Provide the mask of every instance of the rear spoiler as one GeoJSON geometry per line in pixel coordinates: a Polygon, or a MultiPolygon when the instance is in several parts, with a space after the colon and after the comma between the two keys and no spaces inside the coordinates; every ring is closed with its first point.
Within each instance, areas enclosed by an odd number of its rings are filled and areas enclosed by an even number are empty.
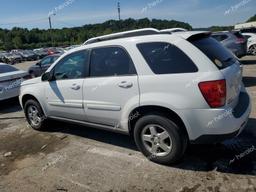
{"type": "Polygon", "coordinates": [[[208,31],[195,31],[191,32],[192,31],[188,32],[178,32],[174,34],[177,35],[189,41],[193,41],[198,39],[205,38],[211,36],[212,33],[208,31]]]}

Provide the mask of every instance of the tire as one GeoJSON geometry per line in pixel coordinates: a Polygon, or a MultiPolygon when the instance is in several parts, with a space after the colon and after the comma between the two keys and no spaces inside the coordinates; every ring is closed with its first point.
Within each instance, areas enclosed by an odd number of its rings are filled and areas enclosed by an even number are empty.
{"type": "Polygon", "coordinates": [[[134,130],[134,136],[135,142],[140,151],[150,160],[156,163],[168,165],[177,163],[183,156],[186,150],[188,144],[188,140],[187,136],[182,129],[183,128],[178,127],[175,123],[166,117],[161,115],[151,114],[153,115],[147,115],[139,119],[136,124],[134,130]],[[152,137],[152,132],[156,132],[155,136],[152,137]]]}
{"type": "Polygon", "coordinates": [[[252,45],[249,49],[249,53],[255,56],[256,54],[256,44],[254,45],[252,45]]]}
{"type": "Polygon", "coordinates": [[[36,78],[36,76],[33,71],[30,71],[29,73],[32,78],[36,78]]]}
{"type": "Polygon", "coordinates": [[[27,121],[31,127],[35,130],[39,130],[37,131],[44,130],[46,128],[47,120],[40,105],[37,101],[33,100],[29,100],[25,103],[24,108],[25,114],[27,121]]]}

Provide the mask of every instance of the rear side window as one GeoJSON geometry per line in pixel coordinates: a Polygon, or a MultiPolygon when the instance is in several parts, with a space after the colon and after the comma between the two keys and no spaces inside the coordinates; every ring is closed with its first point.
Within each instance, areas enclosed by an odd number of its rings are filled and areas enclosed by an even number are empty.
{"type": "Polygon", "coordinates": [[[103,77],[116,76],[135,75],[136,71],[133,63],[130,57],[126,51],[123,48],[119,47],[105,47],[103,48],[97,48],[92,50],[91,55],[90,76],[93,77],[103,77]]]}
{"type": "Polygon", "coordinates": [[[236,60],[232,53],[230,52],[225,48],[218,42],[214,39],[210,37],[206,37],[208,38],[202,38],[193,40],[190,42],[194,45],[204,53],[219,69],[223,69],[230,66],[236,62],[236,60]]]}
{"type": "Polygon", "coordinates": [[[7,65],[0,65],[0,74],[11,72],[14,72],[19,70],[11,66],[7,65]]]}
{"type": "Polygon", "coordinates": [[[184,73],[191,73],[196,72],[199,70],[197,68],[190,58],[183,52],[178,48],[175,46],[168,43],[160,42],[155,42],[153,43],[146,43],[138,44],[137,46],[146,61],[151,69],[155,74],[163,74],[184,73]]]}

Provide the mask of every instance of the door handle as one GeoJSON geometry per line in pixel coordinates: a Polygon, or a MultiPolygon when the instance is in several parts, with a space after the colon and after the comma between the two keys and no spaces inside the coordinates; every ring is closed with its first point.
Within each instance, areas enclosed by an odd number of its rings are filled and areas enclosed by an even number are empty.
{"type": "Polygon", "coordinates": [[[76,90],[78,90],[82,87],[80,85],[74,84],[71,86],[71,89],[76,90]]]}
{"type": "Polygon", "coordinates": [[[131,88],[133,85],[133,83],[131,82],[124,81],[118,84],[118,86],[122,88],[131,88]]]}

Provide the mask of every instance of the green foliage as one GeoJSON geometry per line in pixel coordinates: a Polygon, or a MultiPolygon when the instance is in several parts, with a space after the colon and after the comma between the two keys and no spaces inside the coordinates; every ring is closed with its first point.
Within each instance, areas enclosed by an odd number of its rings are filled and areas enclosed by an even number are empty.
{"type": "Polygon", "coordinates": [[[230,31],[234,29],[234,26],[213,26],[209,28],[209,31],[214,31],[212,32],[221,31],[230,31]]]}
{"type": "Polygon", "coordinates": [[[249,19],[247,22],[251,22],[256,21],[256,14],[250,18],[249,19]]]}
{"type": "Polygon", "coordinates": [[[0,29],[0,49],[10,50],[11,49],[29,49],[41,47],[60,46],[67,46],[75,44],[80,44],[84,42],[88,39],[94,37],[102,35],[110,34],[116,32],[151,27],[159,29],[163,29],[170,28],[179,27],[191,30],[192,28],[189,24],[173,20],[162,20],[156,19],[150,20],[147,18],[137,20],[131,18],[119,21],[114,20],[110,20],[100,24],[91,24],[85,25],[81,27],[69,28],[58,29],[48,30],[41,30],[36,28],[31,30],[16,27],[11,30],[0,29]]]}

